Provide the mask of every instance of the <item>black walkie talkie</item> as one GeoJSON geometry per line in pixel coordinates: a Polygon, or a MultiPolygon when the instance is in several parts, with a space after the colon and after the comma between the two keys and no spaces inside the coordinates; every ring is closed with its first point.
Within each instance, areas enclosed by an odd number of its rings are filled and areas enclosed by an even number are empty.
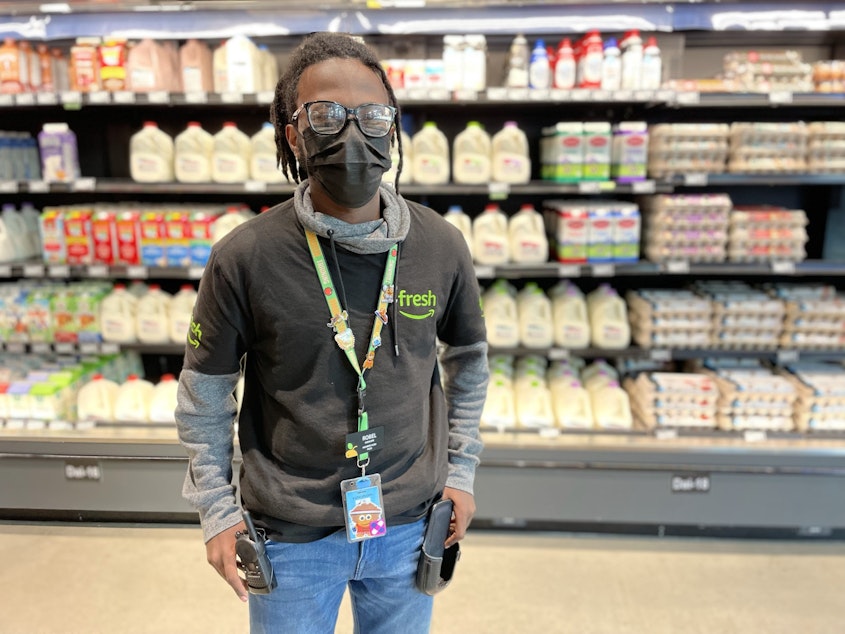
{"type": "Polygon", "coordinates": [[[238,568],[244,572],[244,577],[250,593],[259,594],[269,594],[277,585],[272,566],[266,553],[263,539],[260,539],[248,511],[243,510],[243,517],[248,533],[237,532],[236,537],[236,552],[238,560],[238,568]]]}

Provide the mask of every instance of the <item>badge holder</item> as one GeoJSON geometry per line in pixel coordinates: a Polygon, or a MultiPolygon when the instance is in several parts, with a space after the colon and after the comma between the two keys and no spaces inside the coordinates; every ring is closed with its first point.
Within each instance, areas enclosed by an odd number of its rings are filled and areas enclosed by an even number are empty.
{"type": "Polygon", "coordinates": [[[445,589],[450,583],[453,576],[455,567],[460,558],[460,547],[457,543],[445,549],[445,542],[448,536],[453,507],[452,500],[440,500],[431,507],[416,574],[416,588],[425,594],[432,596],[445,589]]]}
{"type": "Polygon", "coordinates": [[[380,474],[372,474],[342,481],[341,488],[347,537],[350,543],[358,542],[383,536],[386,532],[380,474]]]}

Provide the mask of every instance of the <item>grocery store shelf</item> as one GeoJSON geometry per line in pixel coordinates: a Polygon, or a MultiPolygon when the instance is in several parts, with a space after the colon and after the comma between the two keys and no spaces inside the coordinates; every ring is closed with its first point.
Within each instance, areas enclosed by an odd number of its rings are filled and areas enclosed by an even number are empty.
{"type": "Polygon", "coordinates": [[[816,173],[772,173],[750,174],[718,174],[689,173],[657,181],[659,186],[680,187],[697,187],[718,186],[722,187],[737,186],[839,186],[845,185],[845,173],[820,174],[816,173]]]}
{"type": "Polygon", "coordinates": [[[35,354],[46,354],[50,353],[63,354],[101,354],[105,355],[116,354],[122,351],[137,351],[145,354],[180,355],[185,352],[185,345],[172,343],[158,344],[133,343],[121,344],[106,342],[36,342],[32,343],[20,342],[0,342],[0,349],[11,354],[24,354],[28,352],[35,354]]]}
{"type": "Polygon", "coordinates": [[[653,429],[603,429],[591,428],[587,429],[561,428],[525,428],[514,423],[504,427],[485,425],[480,426],[482,433],[503,434],[516,434],[529,439],[534,438],[539,442],[559,437],[582,438],[589,439],[602,438],[610,441],[614,439],[624,442],[630,438],[653,439],[667,442],[685,438],[696,439],[712,439],[718,441],[739,441],[755,445],[770,440],[787,440],[816,441],[845,440],[845,430],[778,431],[753,429],[747,430],[728,430],[708,428],[674,427],[669,424],[653,429]]]}
{"type": "Polygon", "coordinates": [[[204,266],[178,267],[161,267],[138,265],[118,265],[110,266],[102,264],[47,264],[37,261],[27,261],[23,262],[0,264],[0,279],[21,278],[43,279],[43,278],[60,280],[65,279],[126,279],[131,280],[154,279],[167,279],[198,280],[203,276],[204,266]]]}
{"type": "Polygon", "coordinates": [[[845,107],[845,94],[837,93],[795,93],[788,91],[774,91],[767,93],[712,93],[682,92],[672,93],[672,99],[668,102],[673,106],[681,108],[749,108],[777,107],[781,108],[840,107],[845,107]]]}
{"type": "Polygon", "coordinates": [[[588,359],[618,359],[649,360],[657,362],[679,361],[712,358],[735,358],[768,360],[779,365],[789,364],[809,360],[820,361],[824,360],[845,361],[845,349],[817,350],[803,350],[778,348],[764,349],[734,349],[713,347],[709,348],[651,348],[631,347],[619,350],[606,349],[593,347],[581,349],[551,348],[532,348],[521,346],[513,348],[500,348],[490,346],[489,355],[505,355],[519,357],[536,355],[546,357],[551,361],[564,360],[572,357],[588,359]]]}

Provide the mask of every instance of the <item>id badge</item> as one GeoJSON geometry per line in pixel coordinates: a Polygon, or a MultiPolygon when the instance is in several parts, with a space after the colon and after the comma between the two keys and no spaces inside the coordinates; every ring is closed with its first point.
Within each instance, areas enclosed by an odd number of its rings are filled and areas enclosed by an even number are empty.
{"type": "Polygon", "coordinates": [[[368,474],[367,476],[341,481],[341,489],[348,542],[358,542],[383,536],[386,532],[385,514],[383,509],[381,483],[379,474],[368,474]]]}

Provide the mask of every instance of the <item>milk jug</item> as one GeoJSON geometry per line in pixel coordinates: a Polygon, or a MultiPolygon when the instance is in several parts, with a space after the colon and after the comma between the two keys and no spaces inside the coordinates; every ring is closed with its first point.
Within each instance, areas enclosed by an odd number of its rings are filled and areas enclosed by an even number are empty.
{"type": "Polygon", "coordinates": [[[236,35],[227,41],[225,49],[225,55],[227,70],[227,86],[224,91],[239,93],[255,93],[261,91],[263,84],[263,76],[262,57],[256,45],[246,36],[236,35]]]}
{"type": "Polygon", "coordinates": [[[498,280],[483,294],[483,307],[488,341],[491,347],[508,348],[517,347],[519,343],[519,323],[515,289],[506,280],[498,280]]]}
{"type": "Polygon", "coordinates": [[[171,300],[169,311],[169,332],[170,340],[174,343],[180,343],[184,342],[191,325],[193,308],[196,300],[197,294],[193,286],[189,284],[181,285],[180,290],[175,294],[171,300]]]}
{"type": "Polygon", "coordinates": [[[610,382],[608,385],[589,391],[594,418],[596,427],[606,429],[630,429],[633,423],[630,402],[627,392],[615,382],[610,382]]]}
{"type": "Polygon", "coordinates": [[[249,137],[238,129],[234,122],[225,122],[222,130],[213,136],[212,173],[213,182],[226,183],[234,183],[243,182],[249,179],[252,145],[249,137]]]}
{"type": "MultiPolygon", "coordinates": [[[[402,153],[404,158],[401,173],[399,179],[399,184],[405,184],[413,182],[413,143],[411,137],[403,130],[401,131],[402,153]]],[[[382,175],[382,181],[394,186],[399,163],[399,143],[395,137],[391,143],[391,167],[382,175]]]]}
{"type": "Polygon", "coordinates": [[[547,348],[552,346],[553,340],[553,329],[552,306],[551,302],[540,287],[534,282],[529,282],[517,296],[517,300],[519,323],[520,340],[523,346],[530,348],[547,348]]]}
{"type": "Polygon", "coordinates": [[[563,281],[551,290],[554,328],[554,340],[556,345],[568,349],[588,348],[590,341],[591,333],[587,309],[586,301],[580,290],[573,284],[563,281]]]}
{"type": "Polygon", "coordinates": [[[516,424],[516,413],[514,389],[512,379],[502,374],[492,373],[490,379],[487,394],[481,417],[482,424],[497,427],[501,429],[516,424]]]}
{"type": "Polygon", "coordinates": [[[538,429],[551,428],[555,426],[555,419],[551,394],[544,380],[539,377],[525,377],[517,381],[516,394],[516,410],[518,427],[538,429]]]}
{"type": "Polygon", "coordinates": [[[186,130],[179,134],[175,140],[175,177],[180,182],[192,183],[211,182],[211,168],[213,148],[214,144],[212,135],[204,130],[199,122],[189,122],[186,130]]]}
{"type": "Polygon", "coordinates": [[[137,303],[136,326],[138,339],[141,343],[156,344],[168,343],[170,339],[169,324],[169,309],[171,297],[161,289],[158,284],[150,284],[148,292],[137,303]]]}
{"type": "Polygon", "coordinates": [[[218,217],[214,222],[212,226],[212,244],[216,243],[231,231],[231,230],[247,221],[251,216],[236,207],[232,207],[227,209],[226,213],[218,217]]]}
{"type": "Polygon", "coordinates": [[[265,122],[260,131],[251,138],[251,149],[250,176],[252,180],[273,183],[283,182],[285,178],[279,166],[275,141],[275,130],[272,123],[265,122]]]}
{"type": "Polygon", "coordinates": [[[494,135],[492,141],[492,181],[511,184],[524,184],[530,182],[531,172],[531,165],[527,137],[514,121],[509,121],[504,124],[503,129],[494,135]]]}
{"type": "Polygon", "coordinates": [[[115,406],[119,389],[118,384],[110,380],[104,378],[102,374],[95,374],[90,381],[79,390],[77,397],[77,418],[81,421],[115,421],[115,406]]]}
{"type": "Polygon", "coordinates": [[[178,383],[173,374],[165,374],[160,377],[159,383],[154,386],[150,403],[149,418],[150,422],[163,423],[175,423],[175,411],[177,404],[178,383]]]}
{"type": "Polygon", "coordinates": [[[32,257],[40,257],[42,252],[40,236],[40,214],[30,202],[24,202],[21,206],[20,213],[27,230],[29,254],[32,257]]]}
{"type": "Polygon", "coordinates": [[[593,346],[608,349],[624,349],[630,345],[630,329],[625,302],[609,285],[604,284],[588,295],[587,301],[588,310],[591,327],[593,346]]]}
{"type": "MultiPolygon", "coordinates": [[[[0,217],[0,262],[11,262],[20,258],[19,251],[20,237],[15,235],[8,225],[5,218],[0,217]]],[[[10,207],[14,210],[14,205],[4,205],[4,213],[6,207],[10,207]]]]}
{"type": "Polygon", "coordinates": [[[0,216],[4,229],[4,242],[8,242],[4,247],[4,256],[8,255],[7,260],[21,260],[31,256],[31,242],[28,237],[28,230],[25,221],[13,204],[4,204],[0,216]]]}
{"type": "Polygon", "coordinates": [[[149,414],[154,388],[153,384],[133,374],[128,376],[126,381],[119,387],[115,401],[114,416],[117,421],[136,422],[149,422],[149,414]]]}
{"type": "Polygon", "coordinates": [[[459,205],[451,205],[444,216],[445,220],[457,228],[462,234],[466,242],[468,249],[472,256],[473,252],[472,219],[465,213],[459,205]]]}
{"type": "Polygon", "coordinates": [[[135,182],[157,183],[173,181],[174,177],[174,143],[171,137],[159,129],[155,122],[149,121],[144,123],[142,130],[131,136],[130,143],[130,169],[131,177],[135,182]]]}
{"type": "Polygon", "coordinates": [[[588,391],[599,389],[606,387],[612,383],[618,383],[619,377],[618,371],[612,366],[604,360],[600,359],[595,361],[583,370],[581,376],[583,384],[588,391]]]}
{"type": "Polygon", "coordinates": [[[510,258],[513,262],[527,264],[542,263],[548,261],[548,251],[549,247],[542,215],[530,204],[524,204],[517,213],[510,219],[508,227],[509,241],[509,250],[510,258]]]}
{"type": "Polygon", "coordinates": [[[429,121],[424,124],[422,129],[414,135],[412,140],[413,166],[413,176],[414,182],[425,185],[442,184],[449,183],[449,146],[447,138],[437,127],[436,122],[429,121]]]}
{"type": "Polygon", "coordinates": [[[509,261],[508,218],[494,202],[486,206],[483,212],[474,219],[472,229],[474,246],[473,252],[476,262],[485,265],[498,265],[505,264],[509,261]]]}
{"type": "Polygon", "coordinates": [[[278,62],[276,58],[266,45],[260,45],[259,50],[262,60],[262,90],[267,91],[274,91],[279,78],[279,71],[278,62]]]}
{"type": "Polygon", "coordinates": [[[137,305],[138,299],[127,290],[124,284],[115,284],[112,291],[102,301],[100,307],[100,318],[103,340],[112,343],[128,343],[135,342],[137,338],[136,321],[137,305]]]}
{"type": "Polygon", "coordinates": [[[491,177],[491,139],[478,121],[470,121],[467,125],[466,129],[457,135],[454,142],[452,170],[453,182],[463,184],[488,184],[491,177]]]}
{"type": "Polygon", "coordinates": [[[185,93],[198,92],[210,92],[214,90],[213,79],[213,61],[211,51],[206,44],[195,39],[189,39],[180,49],[180,65],[182,84],[185,93]]]}
{"type": "Polygon", "coordinates": [[[577,379],[571,379],[567,381],[558,381],[550,387],[553,408],[558,426],[571,429],[588,429],[593,427],[593,416],[590,395],[577,379]]]}
{"type": "Polygon", "coordinates": [[[226,49],[226,43],[224,40],[218,48],[214,50],[212,57],[213,77],[213,86],[216,93],[228,92],[228,69],[226,49]]]}

